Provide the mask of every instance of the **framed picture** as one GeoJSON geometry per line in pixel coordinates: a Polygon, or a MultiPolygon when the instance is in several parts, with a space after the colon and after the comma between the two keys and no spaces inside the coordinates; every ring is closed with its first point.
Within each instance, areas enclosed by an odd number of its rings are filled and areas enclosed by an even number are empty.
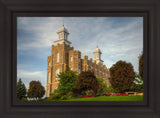
{"type": "Polygon", "coordinates": [[[9,1],[0,1],[0,8],[1,38],[1,69],[0,73],[1,87],[0,91],[2,95],[0,98],[1,107],[0,114],[2,118],[9,117],[71,117],[121,117],[125,118],[129,117],[134,118],[144,117],[149,118],[156,118],[160,116],[159,91],[159,75],[158,71],[159,59],[158,47],[159,43],[159,18],[158,14],[160,5],[159,1],[139,1],[131,3],[127,0],[127,4],[120,0],[115,3],[111,1],[93,1],[87,0],[86,2],[78,1],[51,1],[9,1]],[[143,62],[142,75],[139,69],[141,56],[143,62]],[[113,83],[120,81],[122,77],[121,85],[113,83]],[[35,95],[34,90],[40,91],[40,93],[35,95]],[[24,95],[18,93],[23,89],[24,95]],[[39,90],[35,89],[35,85],[39,86],[39,90]],[[115,77],[117,72],[119,80],[115,77]],[[124,72],[129,72],[124,74],[119,75],[124,72]]]}

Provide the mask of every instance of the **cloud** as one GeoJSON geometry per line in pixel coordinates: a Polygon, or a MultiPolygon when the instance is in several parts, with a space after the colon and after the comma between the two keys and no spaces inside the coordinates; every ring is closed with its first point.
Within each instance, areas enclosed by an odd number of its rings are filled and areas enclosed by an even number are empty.
{"type": "Polygon", "coordinates": [[[40,81],[44,87],[46,86],[47,76],[46,70],[38,71],[38,69],[36,68],[32,68],[33,66],[31,68],[31,65],[22,64],[18,64],[17,67],[17,81],[20,77],[25,84],[28,90],[29,86],[29,83],[34,80],[36,81],[40,81]]]}

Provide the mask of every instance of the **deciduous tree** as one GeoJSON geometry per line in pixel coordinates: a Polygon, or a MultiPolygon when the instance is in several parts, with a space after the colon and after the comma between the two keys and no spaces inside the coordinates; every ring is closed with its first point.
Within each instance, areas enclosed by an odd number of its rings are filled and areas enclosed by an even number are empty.
{"type": "Polygon", "coordinates": [[[40,81],[31,81],[29,85],[29,89],[27,93],[27,96],[30,98],[37,98],[35,99],[39,98],[42,98],[43,97],[45,93],[45,89],[44,88],[41,84],[40,81]]]}
{"type": "Polygon", "coordinates": [[[90,71],[85,71],[87,72],[81,72],[78,77],[78,79],[76,84],[76,88],[80,89],[81,91],[92,90],[93,90],[96,95],[97,91],[97,90],[99,87],[98,81],[95,75],[94,76],[94,72],[90,71]]]}
{"type": "Polygon", "coordinates": [[[124,61],[118,61],[117,63],[113,65],[110,69],[110,74],[111,78],[110,81],[112,86],[115,90],[117,92],[124,92],[130,89],[130,88],[133,84],[135,77],[135,73],[133,67],[131,63],[128,63],[124,61]]]}
{"type": "Polygon", "coordinates": [[[59,80],[59,84],[58,89],[60,89],[60,91],[64,91],[62,92],[66,93],[70,92],[73,87],[75,87],[77,78],[77,72],[73,71],[69,69],[68,68],[65,72],[61,72],[58,76],[59,80]]]}
{"type": "Polygon", "coordinates": [[[68,68],[65,72],[60,72],[62,73],[58,74],[59,82],[58,88],[55,90],[53,94],[51,94],[51,98],[57,100],[62,100],[67,99],[72,97],[72,89],[75,87],[77,78],[77,72],[73,71],[68,68]]]}

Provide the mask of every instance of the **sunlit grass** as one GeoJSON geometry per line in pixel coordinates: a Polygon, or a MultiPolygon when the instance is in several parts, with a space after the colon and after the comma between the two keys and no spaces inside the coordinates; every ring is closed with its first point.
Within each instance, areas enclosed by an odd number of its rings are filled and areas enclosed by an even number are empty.
{"type": "Polygon", "coordinates": [[[100,97],[96,97],[84,98],[78,98],[66,100],[63,101],[143,101],[143,96],[98,96],[100,97]]]}

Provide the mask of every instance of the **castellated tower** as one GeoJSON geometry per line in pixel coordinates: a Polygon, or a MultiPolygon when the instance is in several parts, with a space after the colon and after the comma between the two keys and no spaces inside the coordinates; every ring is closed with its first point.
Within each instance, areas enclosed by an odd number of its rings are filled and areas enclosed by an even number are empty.
{"type": "Polygon", "coordinates": [[[57,89],[59,83],[59,79],[57,76],[60,72],[64,72],[67,68],[68,67],[72,70],[78,72],[78,74],[82,72],[80,71],[84,71],[93,70],[94,72],[96,77],[101,77],[106,81],[108,86],[110,86],[109,78],[110,74],[109,75],[109,70],[104,64],[103,66],[103,62],[101,59],[101,54],[102,54],[99,48],[97,47],[94,51],[94,59],[93,61],[91,57],[89,61],[88,58],[88,56],[84,56],[84,59],[81,59],[81,52],[76,50],[74,50],[74,48],[70,46],[71,42],[69,40],[68,42],[68,37],[69,33],[67,29],[63,25],[57,32],[58,36],[58,40],[54,41],[55,45],[52,45],[51,54],[51,56],[48,56],[47,74],[47,78],[46,93],[46,97],[49,97],[51,93],[53,93],[55,89],[57,89]]]}

